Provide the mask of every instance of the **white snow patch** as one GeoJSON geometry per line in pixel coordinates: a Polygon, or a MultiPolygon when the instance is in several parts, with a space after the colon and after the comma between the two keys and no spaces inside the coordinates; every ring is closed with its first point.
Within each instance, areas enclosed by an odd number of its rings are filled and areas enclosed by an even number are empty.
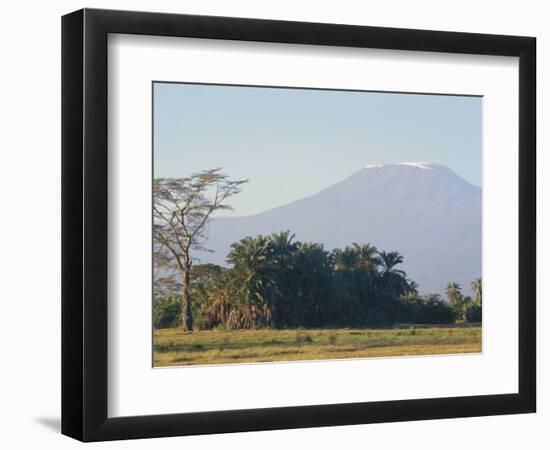
{"type": "Polygon", "coordinates": [[[371,168],[381,168],[387,166],[403,165],[415,167],[424,170],[433,170],[434,168],[433,164],[426,162],[400,162],[400,163],[378,164],[373,164],[367,165],[364,167],[368,169],[371,168]]]}
{"type": "Polygon", "coordinates": [[[398,164],[403,165],[411,166],[419,168],[423,170],[432,170],[433,168],[431,164],[426,162],[403,162],[398,164]]]}

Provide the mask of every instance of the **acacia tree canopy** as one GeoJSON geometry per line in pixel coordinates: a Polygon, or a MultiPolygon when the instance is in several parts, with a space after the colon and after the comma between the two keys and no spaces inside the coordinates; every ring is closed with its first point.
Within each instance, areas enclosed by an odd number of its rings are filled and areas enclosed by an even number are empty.
{"type": "Polygon", "coordinates": [[[181,280],[182,292],[182,325],[184,329],[189,331],[193,329],[193,321],[191,303],[189,274],[192,264],[191,250],[207,250],[204,246],[203,241],[206,236],[206,226],[212,218],[213,212],[233,209],[225,202],[232,196],[239,193],[243,184],[249,180],[230,180],[228,176],[222,173],[220,167],[199,172],[184,178],[158,178],[153,180],[153,232],[155,260],[162,267],[168,267],[171,262],[176,265],[181,280]]]}

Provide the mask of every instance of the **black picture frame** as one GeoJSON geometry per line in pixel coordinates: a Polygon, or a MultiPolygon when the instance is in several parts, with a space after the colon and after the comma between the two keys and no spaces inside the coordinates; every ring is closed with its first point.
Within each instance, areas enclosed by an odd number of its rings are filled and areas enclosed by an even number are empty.
{"type": "Polygon", "coordinates": [[[92,441],[342,425],[536,412],[536,57],[536,39],[531,37],[479,34],[236,18],[84,9],[62,17],[62,433],[83,441],[92,441]],[[517,393],[493,395],[287,407],[109,418],[107,414],[108,387],[107,366],[107,192],[107,37],[110,33],[201,38],[282,43],[472,54],[514,56],[519,57],[519,324],[519,384],[517,393]]]}

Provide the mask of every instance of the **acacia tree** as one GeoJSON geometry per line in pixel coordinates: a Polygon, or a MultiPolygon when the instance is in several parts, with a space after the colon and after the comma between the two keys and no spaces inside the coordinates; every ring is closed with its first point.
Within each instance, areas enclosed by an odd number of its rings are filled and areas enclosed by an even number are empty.
{"type": "Polygon", "coordinates": [[[171,256],[172,264],[175,264],[181,279],[182,293],[181,316],[183,329],[189,331],[193,330],[192,300],[190,293],[190,273],[192,265],[191,250],[198,250],[207,251],[203,244],[206,234],[206,226],[216,211],[233,209],[225,202],[232,196],[240,192],[241,186],[249,180],[230,180],[228,176],[222,173],[220,168],[201,171],[185,178],[158,178],[153,181],[153,230],[155,262],[165,263],[167,254],[171,256]]]}

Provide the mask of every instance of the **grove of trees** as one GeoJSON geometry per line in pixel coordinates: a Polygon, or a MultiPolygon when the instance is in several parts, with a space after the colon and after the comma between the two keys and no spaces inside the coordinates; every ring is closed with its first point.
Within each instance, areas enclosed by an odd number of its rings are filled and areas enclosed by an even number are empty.
{"type": "MultiPolygon", "coordinates": [[[[196,264],[191,267],[189,291],[196,328],[201,329],[225,328],[230,329],[269,327],[283,328],[296,327],[351,327],[384,326],[398,323],[449,324],[459,320],[481,321],[480,302],[477,315],[471,312],[478,303],[462,295],[459,284],[449,283],[447,303],[437,295],[422,296],[418,293],[415,285],[398,266],[403,262],[403,257],[397,252],[378,251],[373,245],[355,243],[342,249],[326,251],[321,244],[298,242],[288,230],[267,236],[247,237],[233,244],[227,258],[229,268],[210,264],[196,264]]],[[[154,299],[155,327],[182,326],[181,299],[177,292],[154,299]]]]}
{"type": "Polygon", "coordinates": [[[153,308],[155,328],[181,326],[184,330],[221,328],[234,329],[269,327],[281,328],[298,327],[352,327],[385,326],[398,323],[449,324],[459,320],[481,322],[481,279],[474,280],[472,284],[475,300],[463,295],[457,282],[447,285],[447,302],[438,295],[423,296],[418,293],[417,286],[399,267],[405,259],[396,251],[380,251],[371,244],[354,243],[346,247],[328,251],[319,243],[297,241],[291,231],[283,231],[266,236],[246,237],[232,244],[227,259],[228,267],[209,264],[193,264],[192,250],[204,250],[205,227],[217,210],[231,209],[226,200],[239,192],[246,180],[231,180],[217,168],[195,174],[188,178],[154,180],[153,227],[155,271],[153,308]]]}

